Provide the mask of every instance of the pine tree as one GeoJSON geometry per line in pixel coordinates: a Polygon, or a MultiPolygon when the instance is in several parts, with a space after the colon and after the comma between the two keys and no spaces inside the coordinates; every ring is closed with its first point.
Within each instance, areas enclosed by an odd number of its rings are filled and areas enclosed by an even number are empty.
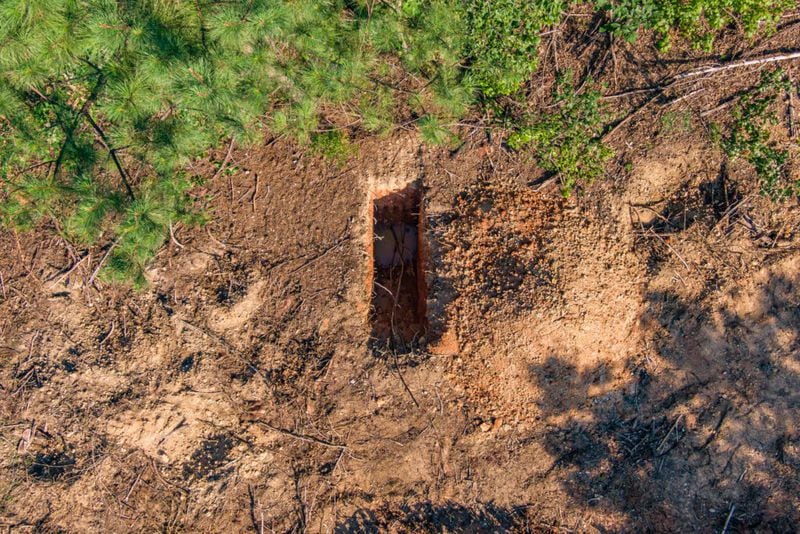
{"type": "MultiPolygon", "coordinates": [[[[274,134],[291,136],[299,143],[336,159],[349,154],[348,131],[329,118],[347,113],[347,125],[358,124],[369,133],[390,131],[398,109],[411,109],[425,141],[451,146],[457,138],[453,128],[478,100],[514,94],[534,70],[540,30],[559,21],[570,0],[250,0],[244,2],[213,0],[0,0],[0,216],[5,224],[29,229],[46,220],[67,238],[89,245],[104,244],[110,250],[103,277],[144,282],[143,270],[176,221],[199,220],[190,210],[192,178],[182,174],[188,161],[228,138],[244,143],[257,141],[266,124],[274,134]]],[[[739,17],[751,31],[764,20],[773,21],[791,0],[772,0],[761,7],[748,0],[652,1],[659,16],[625,19],[634,7],[627,1],[595,0],[601,9],[614,10],[612,19],[634,33],[641,24],[663,32],[684,24],[697,9],[711,22],[739,17]]]]}

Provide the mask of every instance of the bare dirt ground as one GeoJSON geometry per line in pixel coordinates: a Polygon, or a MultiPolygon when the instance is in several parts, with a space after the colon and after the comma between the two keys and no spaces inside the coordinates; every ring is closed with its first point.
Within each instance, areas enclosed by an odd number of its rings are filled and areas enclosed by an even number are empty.
{"type": "MultiPolygon", "coordinates": [[[[359,153],[343,166],[327,164],[283,140],[233,152],[229,168],[196,193],[214,217],[204,228],[178,228],[149,271],[150,287],[139,293],[92,279],[105,250],[77,251],[45,230],[31,235],[1,232],[0,358],[0,517],[13,531],[74,532],[354,532],[617,531],[790,532],[800,524],[800,211],[795,201],[775,205],[758,195],[749,169],[726,161],[708,138],[709,111],[728,95],[758,79],[757,69],[705,80],[695,97],[647,105],[611,141],[619,156],[606,178],[564,201],[529,158],[508,153],[497,140],[466,130],[467,144],[456,153],[423,147],[411,131],[358,141],[359,153]],[[383,351],[370,342],[369,200],[375,187],[417,181],[423,185],[426,226],[430,350],[383,351]],[[661,119],[673,111],[681,122],[661,119]]],[[[699,52],[656,56],[647,44],[606,46],[606,36],[585,31],[588,38],[542,46],[545,65],[596,58],[594,75],[617,91],[707,62],[699,52]]],[[[739,51],[756,55],[780,48],[792,32],[739,51]]],[[[216,168],[205,162],[192,171],[210,177],[216,168]]]]}

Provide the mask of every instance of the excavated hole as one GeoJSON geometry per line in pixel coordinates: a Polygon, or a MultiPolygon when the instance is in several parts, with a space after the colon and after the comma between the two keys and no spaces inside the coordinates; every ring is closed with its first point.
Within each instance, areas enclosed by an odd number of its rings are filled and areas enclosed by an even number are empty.
{"type": "Polygon", "coordinates": [[[418,183],[412,183],[401,190],[373,192],[370,204],[372,215],[372,229],[369,245],[371,249],[371,305],[370,310],[373,339],[377,348],[387,348],[399,352],[407,351],[422,340],[427,326],[426,315],[426,295],[425,262],[426,253],[424,225],[425,218],[422,212],[421,189],[418,183]]]}

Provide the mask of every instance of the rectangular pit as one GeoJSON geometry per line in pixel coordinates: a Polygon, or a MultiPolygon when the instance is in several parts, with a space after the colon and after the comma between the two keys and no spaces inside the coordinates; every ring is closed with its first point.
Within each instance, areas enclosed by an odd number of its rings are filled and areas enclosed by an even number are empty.
{"type": "Polygon", "coordinates": [[[373,191],[370,201],[371,229],[368,246],[370,254],[370,289],[371,297],[370,314],[371,336],[374,347],[403,352],[410,350],[423,339],[427,327],[426,314],[427,296],[425,262],[427,249],[425,241],[425,218],[423,213],[421,188],[418,182],[413,182],[401,189],[373,191]]]}

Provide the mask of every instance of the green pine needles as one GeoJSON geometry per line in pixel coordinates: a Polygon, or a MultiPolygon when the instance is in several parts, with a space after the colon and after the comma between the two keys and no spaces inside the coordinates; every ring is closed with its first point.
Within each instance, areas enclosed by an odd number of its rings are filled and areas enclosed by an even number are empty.
{"type": "Polygon", "coordinates": [[[327,110],[344,111],[367,131],[384,132],[393,127],[398,95],[412,93],[415,112],[424,120],[452,124],[474,103],[475,93],[463,83],[464,37],[460,4],[445,0],[402,3],[402,9],[387,3],[335,0],[256,0],[244,2],[197,0],[4,0],[0,1],[0,167],[3,179],[2,220],[13,228],[30,229],[45,219],[68,239],[89,245],[100,242],[114,244],[101,275],[111,280],[128,279],[142,284],[144,267],[165,238],[172,223],[191,218],[190,181],[181,175],[186,163],[228,137],[244,143],[256,140],[264,124],[337,161],[351,152],[347,134],[320,125],[327,110]],[[421,79],[418,88],[401,92],[392,87],[400,67],[421,79]]]}
{"type": "MultiPolygon", "coordinates": [[[[104,245],[108,255],[101,276],[109,280],[130,280],[143,285],[145,268],[175,223],[203,220],[193,213],[192,185],[197,179],[183,175],[187,163],[228,138],[244,144],[257,140],[265,126],[339,162],[351,154],[350,133],[356,131],[384,134],[395,127],[399,113],[411,114],[425,142],[453,147],[459,142],[454,128],[476,103],[517,95],[535,68],[540,36],[550,26],[559,23],[572,0],[126,0],[0,0],[0,217],[7,226],[29,230],[44,221],[72,242],[104,245]]],[[[558,113],[520,129],[509,142],[513,145],[531,144],[546,166],[562,174],[565,190],[598,174],[609,152],[596,138],[600,115],[593,92],[576,95],[565,86],[558,113]]],[[[773,22],[790,1],[714,0],[652,0],[652,4],[621,0],[597,0],[619,27],[633,34],[641,25],[661,31],[689,24],[698,13],[714,28],[736,18],[749,31],[773,22]]]]}

